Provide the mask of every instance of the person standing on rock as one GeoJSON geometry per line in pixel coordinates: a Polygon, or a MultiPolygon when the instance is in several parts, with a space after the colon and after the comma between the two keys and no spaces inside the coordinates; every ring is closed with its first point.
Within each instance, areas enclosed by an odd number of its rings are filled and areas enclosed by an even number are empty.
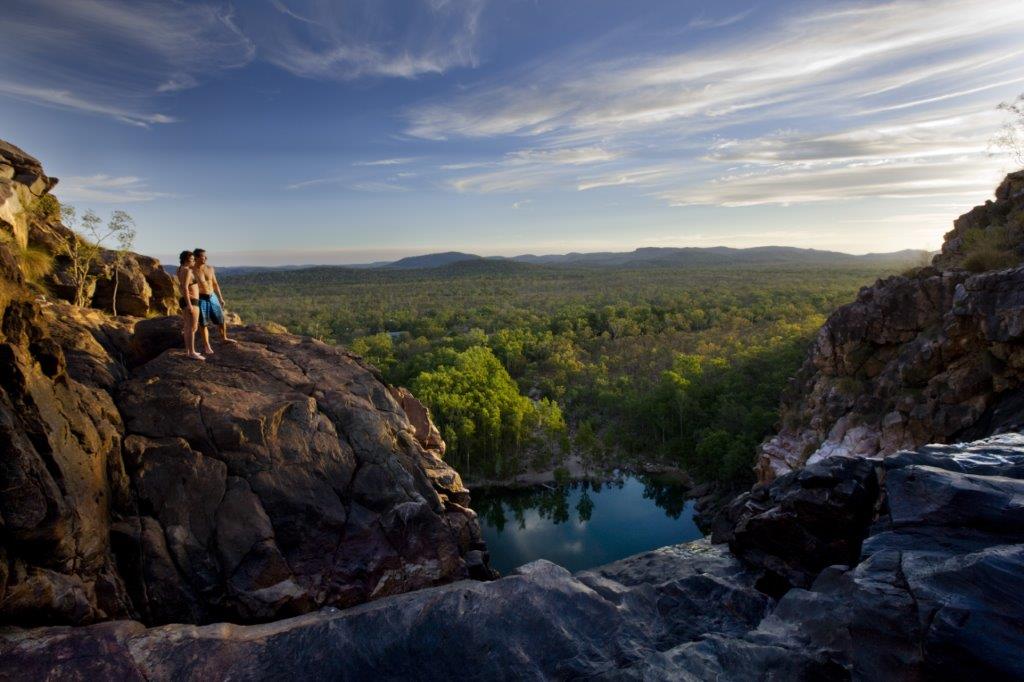
{"type": "Polygon", "coordinates": [[[215,270],[207,261],[206,250],[198,248],[193,251],[195,259],[194,271],[199,285],[199,302],[201,335],[204,343],[204,353],[210,354],[214,352],[210,345],[209,334],[209,325],[219,326],[222,343],[233,344],[237,342],[227,336],[227,324],[223,309],[224,298],[217,280],[215,270]]]}
{"type": "Polygon", "coordinates": [[[195,336],[199,323],[200,310],[199,285],[195,277],[194,269],[195,259],[192,251],[182,251],[179,258],[180,263],[177,273],[178,280],[182,295],[179,301],[182,317],[182,333],[187,356],[193,359],[202,361],[206,358],[195,351],[195,336]]]}

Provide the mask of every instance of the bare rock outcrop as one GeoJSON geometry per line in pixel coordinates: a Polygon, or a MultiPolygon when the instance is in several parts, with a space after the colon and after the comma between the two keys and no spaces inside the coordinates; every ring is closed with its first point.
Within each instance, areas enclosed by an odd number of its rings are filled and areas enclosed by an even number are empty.
{"type": "Polygon", "coordinates": [[[882,483],[851,498],[878,510],[862,546],[821,571],[804,587],[793,587],[777,603],[754,587],[764,566],[736,559],[725,547],[703,541],[656,550],[573,575],[546,561],[533,561],[498,581],[456,583],[391,597],[342,611],[329,609],[269,624],[146,627],[126,620],[83,628],[0,629],[0,654],[20,676],[55,680],[73,674],[124,679],[300,679],[517,680],[521,679],[754,680],[1020,679],[1024,674],[1024,529],[1021,502],[1024,491],[1024,437],[1014,434],[956,446],[932,446],[882,459],[834,458],[812,475],[783,477],[773,483],[778,509],[786,508],[806,529],[814,526],[831,492],[841,497],[863,483],[864,470],[882,473],[882,483]],[[808,507],[794,503],[802,494],[811,496],[808,507]]]}
{"type": "MultiPolygon", "coordinates": [[[[23,284],[19,260],[22,240],[56,255],[61,239],[75,238],[61,223],[31,213],[24,202],[54,185],[34,159],[6,144],[0,146],[0,169],[12,191],[5,195],[2,254],[14,261],[0,288],[0,493],[0,621],[20,624],[81,624],[131,617],[150,624],[265,621],[328,606],[347,606],[414,589],[471,577],[492,578],[479,526],[460,478],[442,459],[444,447],[425,409],[408,392],[384,385],[378,372],[347,351],[308,339],[255,327],[237,329],[237,346],[223,346],[203,364],[184,357],[177,317],[146,317],[174,309],[174,284],[156,260],[130,253],[124,262],[117,293],[119,318],[103,312],[114,293],[108,279],[99,276],[91,309],[45,299],[23,284]]],[[[114,262],[108,252],[96,268],[109,270],[114,262]]]]}
{"type": "Polygon", "coordinates": [[[975,274],[956,267],[963,259],[963,234],[989,226],[1002,227],[1010,223],[1024,231],[1024,172],[1010,175],[997,191],[997,200],[976,208],[958,219],[934,265],[904,276],[889,277],[861,290],[856,301],[837,310],[819,331],[810,355],[783,399],[781,429],[760,447],[757,469],[761,483],[829,457],[885,455],[931,442],[954,442],[1024,428],[1024,266],[975,274]]]}
{"type": "Polygon", "coordinates": [[[0,226],[18,247],[24,248],[28,245],[33,206],[38,199],[50,191],[57,183],[57,179],[48,177],[44,172],[39,161],[14,145],[0,139],[0,226]]]}
{"type": "MultiPolygon", "coordinates": [[[[0,140],[0,235],[6,235],[6,243],[0,243],[0,277],[21,284],[21,278],[17,267],[18,251],[31,246],[49,254],[54,260],[54,269],[45,279],[50,293],[67,301],[73,300],[74,289],[67,274],[68,260],[61,253],[61,244],[76,238],[75,234],[61,223],[59,216],[49,215],[39,207],[39,201],[57,185],[57,179],[46,175],[39,161],[10,143],[0,140]]],[[[88,286],[87,293],[92,306],[107,311],[114,310],[115,268],[117,272],[116,308],[119,314],[141,317],[171,314],[178,310],[175,280],[161,266],[158,260],[141,254],[129,253],[117,260],[113,251],[104,250],[99,261],[93,265],[90,274],[94,279],[88,286]]]]}

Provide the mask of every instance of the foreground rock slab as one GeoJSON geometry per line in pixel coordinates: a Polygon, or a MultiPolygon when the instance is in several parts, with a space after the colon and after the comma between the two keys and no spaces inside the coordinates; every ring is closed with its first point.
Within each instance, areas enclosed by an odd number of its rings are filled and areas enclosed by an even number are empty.
{"type": "Polygon", "coordinates": [[[384,598],[344,610],[329,609],[264,625],[169,625],[148,629],[136,622],[0,631],[0,679],[251,680],[276,679],[540,680],[555,679],[734,680],[1023,679],[1024,670],[1024,434],[1007,434],[968,444],[933,446],[872,461],[852,458],[777,479],[769,493],[740,508],[747,520],[766,514],[774,519],[765,529],[783,540],[749,546],[742,531],[732,541],[748,563],[740,563],[723,544],[711,545],[706,540],[661,549],[573,575],[550,562],[536,561],[497,582],[465,581],[384,598]],[[860,517],[863,505],[879,510],[858,551],[848,542],[834,549],[851,563],[819,568],[825,554],[816,542],[822,525],[860,517]],[[807,581],[786,591],[777,602],[754,587],[782,565],[797,572],[807,581]],[[882,481],[874,486],[864,480],[865,467],[882,481]],[[846,504],[856,509],[846,518],[838,510],[846,504]],[[813,540],[810,545],[786,542],[793,537],[813,540]]]}
{"type": "Polygon", "coordinates": [[[379,600],[342,611],[330,609],[265,625],[164,626],[147,630],[136,622],[105,623],[83,628],[9,630],[0,635],[0,679],[224,679],[534,679],[633,676],[661,651],[711,635],[736,636],[754,628],[768,612],[770,600],[752,588],[751,578],[723,548],[701,543],[668,547],[573,576],[564,569],[544,560],[528,564],[509,577],[487,583],[466,581],[379,600]]]}

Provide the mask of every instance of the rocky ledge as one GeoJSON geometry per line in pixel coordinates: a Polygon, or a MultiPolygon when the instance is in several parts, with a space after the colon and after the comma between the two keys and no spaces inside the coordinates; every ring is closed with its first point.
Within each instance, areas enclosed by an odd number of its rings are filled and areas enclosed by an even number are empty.
{"type": "Polygon", "coordinates": [[[1014,230],[1024,236],[1024,171],[1009,175],[996,192],[996,199],[974,209],[957,220],[933,266],[883,280],[861,290],[857,300],[835,311],[820,330],[807,360],[783,398],[781,430],[759,448],[758,476],[761,483],[834,455],[879,456],[929,443],[966,441],[992,434],[1024,429],[1024,266],[975,274],[962,268],[966,237],[990,230],[1014,230]]]}
{"type": "Polygon", "coordinates": [[[174,282],[153,259],[131,253],[119,260],[118,317],[113,317],[112,254],[106,251],[94,266],[89,308],[62,303],[62,244],[77,238],[60,220],[46,194],[55,184],[34,158],[0,140],[0,467],[0,622],[21,625],[85,624],[128,617],[150,625],[172,622],[261,622],[331,606],[345,606],[468,577],[491,578],[486,552],[468,494],[457,473],[442,461],[444,446],[424,407],[405,390],[385,385],[377,371],[349,352],[304,338],[255,327],[237,329],[238,345],[222,345],[204,364],[184,357],[177,318],[154,316],[176,308],[174,282]],[[55,265],[48,275],[26,265],[29,258],[55,265]]]}
{"type": "Polygon", "coordinates": [[[55,622],[84,623],[130,615],[148,623],[270,620],[327,605],[343,606],[470,576],[489,578],[480,531],[459,476],[440,459],[440,442],[427,419],[416,429],[396,395],[412,410],[416,399],[388,388],[357,356],[312,340],[251,327],[236,330],[237,346],[221,345],[205,364],[187,359],[178,348],[178,320],[169,317],[131,322],[56,303],[36,312],[51,334],[35,341],[8,338],[9,366],[3,385],[12,448],[4,467],[0,503],[5,523],[5,566],[0,616],[18,624],[55,622]]]}
{"type": "Polygon", "coordinates": [[[838,457],[774,481],[767,495],[738,504],[740,525],[787,515],[795,531],[751,539],[738,529],[730,544],[742,563],[722,546],[700,542],[657,550],[575,575],[543,560],[528,564],[508,577],[487,583],[465,581],[387,598],[340,611],[332,609],[264,625],[167,626],[148,629],[136,622],[105,623],[84,628],[7,629],[0,633],[0,658],[8,664],[7,677],[157,679],[565,679],[572,678],[685,680],[1011,679],[1024,677],[1024,527],[1024,436],[1012,434],[956,446],[931,446],[875,461],[838,457]],[[834,510],[852,500],[855,508],[876,510],[855,546],[838,547],[834,556],[850,562],[820,567],[828,550],[814,541],[834,519],[834,510]],[[806,587],[793,587],[776,602],[754,587],[780,565],[803,566],[806,587]]]}

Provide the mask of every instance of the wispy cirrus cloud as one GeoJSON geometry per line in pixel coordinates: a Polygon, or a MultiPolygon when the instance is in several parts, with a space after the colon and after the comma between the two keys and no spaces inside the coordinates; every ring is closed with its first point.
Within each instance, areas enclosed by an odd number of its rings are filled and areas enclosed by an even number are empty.
{"type": "Polygon", "coordinates": [[[253,18],[250,31],[259,46],[264,59],[295,75],[308,78],[348,80],[369,76],[412,78],[424,74],[440,74],[452,68],[476,65],[480,14],[484,8],[484,0],[356,0],[340,3],[323,0],[274,0],[263,9],[248,7],[246,15],[253,18]],[[272,11],[276,16],[267,17],[267,11],[272,11]]]}
{"type": "Polygon", "coordinates": [[[5,76],[0,82],[0,93],[38,104],[111,117],[124,122],[142,126],[175,122],[176,117],[163,112],[159,95],[196,86],[204,76],[247,64],[255,55],[255,46],[236,26],[233,11],[221,5],[154,0],[124,3],[107,0],[76,0],[70,3],[57,0],[14,0],[4,6],[4,21],[0,23],[0,60],[4,64],[5,76]]]}
{"type": "Polygon", "coordinates": [[[174,117],[163,114],[130,109],[120,105],[104,101],[100,98],[94,100],[65,89],[34,86],[0,79],[0,94],[42,105],[79,111],[84,113],[108,116],[132,125],[143,126],[158,124],[172,123],[176,121],[174,117]]]}
{"type": "Polygon", "coordinates": [[[387,166],[406,165],[412,163],[417,160],[416,157],[403,157],[399,158],[391,158],[353,162],[352,166],[366,166],[370,167],[379,166],[387,166]]]}
{"type": "MultiPolygon", "coordinates": [[[[792,114],[794,105],[849,114],[871,106],[869,94],[895,79],[907,78],[924,69],[932,70],[931,81],[944,95],[950,91],[939,77],[963,75],[964,70],[976,65],[978,51],[990,60],[1009,51],[1020,52],[1014,43],[1024,27],[1024,13],[1012,3],[989,0],[941,0],[937,2],[906,1],[877,5],[847,5],[784,18],[772,26],[758,26],[757,36],[626,59],[602,61],[587,53],[542,68],[525,70],[517,80],[481,84],[452,101],[421,104],[408,112],[408,134],[430,139],[583,132],[612,135],[696,119],[723,119],[743,111],[759,110],[759,118],[777,113],[792,114]],[[863,101],[850,101],[859,92],[863,101]]],[[[1024,63],[1019,57],[1000,63],[1010,72],[1024,63]]]]}
{"type": "Polygon", "coordinates": [[[171,198],[174,194],[151,190],[143,179],[133,176],[110,176],[103,173],[89,176],[74,176],[62,178],[56,192],[63,201],[80,201],[106,203],[129,203],[146,202],[158,199],[171,198]]]}
{"type": "Polygon", "coordinates": [[[843,165],[831,168],[820,168],[752,171],[721,176],[707,183],[667,190],[657,195],[675,206],[710,205],[732,207],[762,205],[778,205],[858,199],[916,199],[940,197],[980,197],[989,195],[1000,174],[983,161],[960,158],[955,164],[946,160],[911,160],[843,165]]]}
{"type": "Polygon", "coordinates": [[[494,169],[455,179],[450,185],[460,191],[514,191],[552,183],[582,191],[607,187],[632,187],[674,205],[710,204],[724,206],[839,201],[868,197],[915,198],[987,191],[999,165],[986,154],[996,102],[1024,80],[1024,54],[1018,39],[1024,32],[1024,13],[1018,5],[997,0],[897,0],[881,3],[850,2],[779,14],[744,28],[745,13],[716,20],[699,16],[688,27],[731,27],[699,42],[653,44],[618,56],[606,44],[592,50],[576,47],[561,56],[476,84],[454,98],[424,102],[406,111],[407,134],[426,139],[530,139],[549,146],[601,146],[632,150],[592,175],[548,170],[529,175],[508,167],[507,155],[494,169]]]}
{"type": "Polygon", "coordinates": [[[747,10],[724,16],[715,18],[702,14],[691,19],[686,28],[703,30],[710,29],[721,28],[732,25],[744,20],[752,14],[755,9],[752,8],[747,10]]]}
{"type": "Polygon", "coordinates": [[[521,191],[563,182],[579,173],[579,167],[605,164],[619,158],[622,153],[597,146],[586,147],[532,148],[508,152],[499,161],[441,166],[443,170],[456,170],[473,169],[477,172],[455,177],[448,181],[448,186],[460,192],[488,193],[521,191]]]}

